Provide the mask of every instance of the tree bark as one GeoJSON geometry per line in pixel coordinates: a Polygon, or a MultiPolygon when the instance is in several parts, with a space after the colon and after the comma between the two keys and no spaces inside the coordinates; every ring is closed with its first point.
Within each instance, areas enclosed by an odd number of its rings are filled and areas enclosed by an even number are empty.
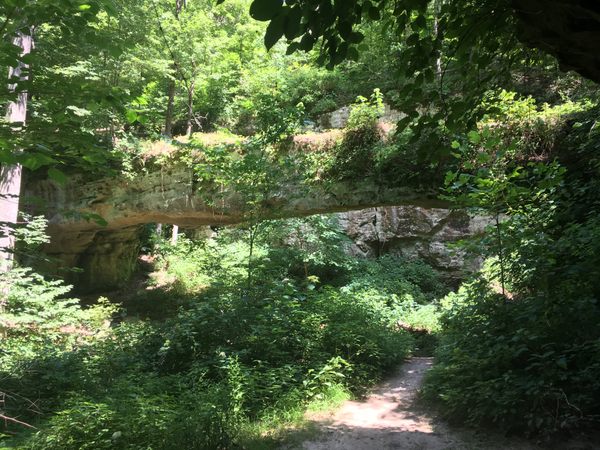
{"type": "Polygon", "coordinates": [[[171,244],[174,245],[176,245],[178,240],[178,232],[179,228],[177,224],[176,226],[175,223],[172,228],[171,244]]]}
{"type": "Polygon", "coordinates": [[[173,115],[175,92],[176,85],[174,79],[169,80],[168,95],[168,101],[165,119],[165,123],[164,134],[169,137],[173,137],[172,136],[173,115]]]}
{"type": "Polygon", "coordinates": [[[181,12],[183,8],[187,7],[187,0],[176,0],[176,18],[179,19],[179,15],[181,12]]]}
{"type": "MultiPolygon", "coordinates": [[[[435,38],[440,41],[443,39],[440,35],[439,22],[441,13],[442,1],[444,0],[435,0],[434,5],[434,30],[435,38]]],[[[437,52],[436,59],[436,76],[439,82],[442,76],[442,54],[441,49],[437,52]]]]}
{"type": "MultiPolygon", "coordinates": [[[[22,166],[18,164],[13,165],[5,165],[0,168],[0,271],[7,271],[12,267],[14,244],[14,228],[18,219],[20,191],[21,187],[22,166]]],[[[9,103],[7,110],[7,121],[14,124],[13,130],[14,134],[22,132],[25,124],[26,117],[28,92],[19,92],[15,101],[9,103]]],[[[31,52],[33,41],[32,33],[28,34],[19,31],[12,43],[21,48],[21,57],[31,52]]],[[[29,78],[21,73],[29,66],[20,61],[15,68],[9,68],[9,79],[17,78],[24,82],[29,78]]],[[[9,84],[9,91],[16,92],[17,84],[9,84]]]]}
{"type": "Polygon", "coordinates": [[[195,87],[195,82],[193,78],[190,81],[188,88],[188,100],[187,109],[188,107],[187,116],[187,125],[186,134],[189,138],[192,134],[193,124],[193,106],[195,87]]]}

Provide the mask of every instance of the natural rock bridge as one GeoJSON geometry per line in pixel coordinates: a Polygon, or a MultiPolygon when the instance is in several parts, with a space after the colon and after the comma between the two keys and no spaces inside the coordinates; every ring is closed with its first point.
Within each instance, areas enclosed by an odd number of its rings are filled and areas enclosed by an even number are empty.
{"type": "MultiPolygon", "coordinates": [[[[72,274],[67,278],[86,289],[102,289],[115,286],[125,281],[131,276],[139,250],[140,226],[150,223],[176,224],[182,227],[193,228],[209,225],[227,225],[240,223],[245,220],[242,198],[235,192],[208,196],[199,189],[189,168],[182,165],[157,170],[132,179],[120,177],[102,179],[86,183],[74,176],[64,187],[48,180],[27,183],[24,197],[36,197],[42,200],[43,211],[49,221],[48,231],[53,240],[45,250],[51,256],[60,259],[66,267],[80,267],[84,272],[72,274]],[[101,217],[106,223],[99,223],[89,217],[101,217]]],[[[483,225],[469,218],[465,213],[449,211],[433,190],[406,188],[385,188],[368,181],[339,182],[326,187],[316,185],[309,188],[292,184],[281,187],[265,200],[260,217],[268,219],[362,210],[375,207],[400,206],[405,208],[374,209],[343,214],[340,222],[345,231],[356,241],[355,252],[362,254],[374,254],[382,244],[397,252],[419,257],[431,255],[453,267],[463,263],[449,259],[441,242],[452,241],[480,231],[483,225]]],[[[29,212],[40,214],[41,210],[29,206],[29,212]]]]}
{"type": "MultiPolygon", "coordinates": [[[[170,158],[178,152],[169,144],[151,157],[167,155],[169,163],[147,165],[133,176],[120,175],[89,181],[81,176],[72,176],[64,186],[49,180],[30,181],[25,184],[23,196],[27,212],[46,215],[51,242],[45,249],[48,255],[62,261],[63,266],[82,268],[82,272],[68,274],[67,278],[80,287],[102,289],[115,286],[130,278],[139,252],[141,226],[151,223],[175,224],[186,229],[212,225],[230,225],[244,222],[248,217],[248,208],[242,194],[213,182],[199,181],[193,165],[170,158]],[[27,198],[36,198],[36,202],[27,203],[27,198]]],[[[305,177],[292,174],[278,176],[283,182],[268,189],[257,211],[261,219],[270,219],[356,211],[367,208],[400,207],[393,210],[378,209],[349,213],[341,217],[340,224],[355,241],[354,252],[362,255],[377,254],[382,250],[424,258],[431,257],[433,264],[452,270],[463,263],[448,259],[443,250],[446,243],[480,231],[481,225],[462,212],[449,211],[434,189],[384,186],[368,179],[351,181],[306,182],[305,177]]],[[[330,144],[341,136],[339,131],[307,136],[310,141],[319,140],[330,144]]],[[[303,136],[296,136],[290,155],[305,151],[303,136]]]]}

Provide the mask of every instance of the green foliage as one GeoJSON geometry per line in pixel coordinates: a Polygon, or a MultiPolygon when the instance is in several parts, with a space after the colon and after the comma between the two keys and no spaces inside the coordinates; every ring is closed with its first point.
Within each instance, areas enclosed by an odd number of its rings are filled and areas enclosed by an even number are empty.
{"type": "Polygon", "coordinates": [[[297,277],[304,277],[308,282],[312,277],[317,283],[319,279],[330,280],[342,275],[352,264],[344,250],[349,243],[348,238],[341,232],[336,219],[328,216],[311,216],[307,218],[279,220],[266,223],[259,237],[259,243],[269,246],[269,259],[278,267],[285,267],[289,273],[297,277]]]}
{"type": "Polygon", "coordinates": [[[352,179],[361,178],[372,174],[373,170],[375,147],[382,138],[382,132],[378,126],[378,119],[383,112],[383,98],[380,91],[376,89],[369,99],[359,96],[351,108],[347,126],[342,141],[334,149],[333,157],[329,171],[331,176],[335,179],[352,179]]]}
{"type": "Polygon", "coordinates": [[[78,309],[77,300],[71,299],[58,299],[63,295],[71,290],[71,286],[66,286],[60,281],[47,281],[40,275],[27,268],[16,268],[0,274],[0,282],[8,291],[1,294],[3,311],[2,318],[2,325],[8,335],[17,334],[22,334],[29,338],[37,334],[45,336],[51,331],[56,331],[62,326],[70,323],[77,315],[78,309]]]}
{"type": "Polygon", "coordinates": [[[438,274],[429,266],[421,261],[411,261],[396,257],[385,255],[375,260],[362,260],[356,264],[356,268],[352,272],[351,280],[346,288],[354,290],[368,289],[373,286],[377,286],[380,293],[385,295],[389,294],[409,298],[420,304],[429,303],[445,294],[445,286],[439,282],[438,274]]]}
{"type": "Polygon", "coordinates": [[[429,375],[424,395],[439,402],[446,417],[475,424],[493,424],[513,431],[542,432],[546,433],[583,426],[594,422],[598,417],[598,402],[600,387],[597,380],[600,374],[598,338],[600,330],[597,323],[599,311],[595,300],[586,296],[578,296],[575,302],[570,295],[547,297],[531,297],[508,302],[483,284],[464,287],[445,302],[446,310],[441,318],[443,331],[438,354],[439,363],[429,375]]]}
{"type": "MultiPolygon", "coordinates": [[[[180,297],[179,308],[171,317],[158,322],[133,321],[129,318],[107,329],[99,323],[85,322],[91,333],[69,340],[33,340],[26,351],[15,339],[15,352],[3,360],[0,373],[5,390],[19,393],[21,400],[12,404],[9,411],[33,422],[39,429],[5,440],[21,448],[42,449],[109,448],[230,448],[237,445],[267,446],[264,427],[282,427],[281,421],[297,421],[305,407],[323,407],[348,396],[347,392],[361,393],[411,353],[414,341],[410,333],[397,326],[397,320],[416,321],[435,292],[442,292],[436,277],[428,267],[395,259],[354,263],[339,250],[344,241],[331,219],[320,217],[304,220],[276,221],[263,225],[254,243],[252,268],[247,264],[250,250],[245,228],[222,230],[214,237],[197,243],[181,236],[176,246],[159,244],[158,265],[165,279],[177,287],[177,292],[162,288],[156,295],[180,297]],[[36,399],[37,414],[33,416],[25,399],[36,399]],[[250,288],[247,283],[249,269],[255,273],[250,288]],[[365,276],[354,283],[346,282],[361,275],[365,276]],[[279,415],[287,419],[272,420],[279,415]]],[[[35,304],[44,312],[53,308],[47,301],[35,304]]],[[[73,303],[54,300],[70,310],[79,311],[73,303]]],[[[30,286],[42,281],[31,279],[30,286]]]]}
{"type": "Polygon", "coordinates": [[[376,126],[378,118],[384,113],[383,97],[379,89],[375,89],[369,100],[361,96],[357,97],[356,102],[351,107],[347,128],[351,130],[376,126]]]}
{"type": "MultiPolygon", "coordinates": [[[[176,247],[157,241],[159,275],[154,289],[135,300],[139,317],[169,315],[162,323],[124,321],[108,327],[117,307],[104,302],[88,309],[66,296],[70,288],[22,266],[0,275],[1,338],[0,379],[7,398],[1,413],[35,422],[40,431],[18,437],[21,448],[231,448],[244,442],[243,432],[267,416],[294,414],[310,402],[327,402],[328,395],[361,391],[400,361],[417,346],[427,346],[431,332],[442,334],[437,366],[425,391],[448,415],[475,423],[495,422],[508,429],[548,432],[590,424],[599,418],[598,296],[600,224],[597,108],[593,107],[594,90],[575,77],[547,74],[557,63],[518,44],[513,10],[494,1],[454,2],[400,0],[393,4],[366,0],[293,2],[245,0],[179,2],[46,0],[33,2],[8,1],[0,6],[0,68],[26,64],[28,78],[1,84],[0,97],[4,105],[22,91],[29,92],[27,127],[0,122],[0,164],[20,163],[40,176],[63,184],[70,172],[118,170],[132,179],[152,167],[183,163],[192,169],[195,187],[207,195],[206,203],[216,208],[234,197],[246,224],[200,244],[182,238],[176,247]],[[393,258],[356,262],[343,255],[344,242],[328,219],[261,222],[265,210],[276,216],[280,199],[303,195],[303,183],[374,179],[388,186],[438,186],[446,170],[447,197],[494,218],[495,226],[470,246],[488,262],[483,278],[447,299],[440,325],[437,298],[446,292],[429,267],[393,258]],[[287,151],[300,123],[354,101],[347,130],[333,147],[317,153],[287,151]],[[381,95],[403,114],[394,136],[383,136],[376,123],[383,107],[381,95]],[[197,133],[179,141],[156,140],[161,132],[178,134],[225,127],[249,139],[220,134],[218,144],[197,133]],[[12,42],[18,31],[35,30],[35,50],[24,59],[12,42]],[[563,103],[538,106],[538,99],[559,101],[563,103]],[[327,63],[330,72],[314,66],[327,63]]],[[[27,219],[30,225],[19,230],[21,261],[30,264],[45,239],[41,219],[27,219]]],[[[8,422],[6,441],[19,425],[8,422]]]]}
{"type": "MultiPolygon", "coordinates": [[[[0,371],[3,375],[0,387],[4,400],[0,406],[0,412],[10,425],[21,413],[39,413],[39,406],[27,397],[28,391],[18,382],[21,377],[27,378],[35,370],[31,368],[44,358],[53,356],[103,338],[112,317],[117,312],[118,307],[101,298],[96,305],[88,308],[81,308],[78,300],[64,297],[73,287],[64,284],[61,280],[50,280],[39,274],[30,268],[17,266],[0,273],[0,339],[2,343],[0,354],[0,371]]],[[[44,232],[46,221],[38,217],[16,232],[17,239],[30,246],[45,242],[49,239],[44,232]]],[[[60,366],[55,365],[46,375],[47,379],[59,381],[62,376],[60,366]]]]}
{"type": "MultiPolygon", "coordinates": [[[[74,334],[79,329],[84,337],[88,328],[101,328],[102,322],[116,312],[117,307],[102,300],[93,308],[81,309],[78,300],[63,297],[73,288],[60,280],[50,280],[30,268],[17,266],[0,273],[0,313],[0,327],[6,348],[12,351],[19,345],[29,345],[36,342],[72,341],[70,334],[74,334]]],[[[32,248],[49,240],[45,232],[47,222],[43,217],[27,218],[26,225],[19,228],[15,234],[18,246],[24,245],[32,248]]]]}
{"type": "Polygon", "coordinates": [[[392,4],[367,0],[351,0],[331,5],[329,0],[300,2],[278,8],[274,16],[261,18],[271,21],[264,38],[271,41],[281,38],[278,23],[295,23],[298,16],[304,17],[293,34],[287,35],[288,53],[303,51],[318,51],[317,61],[331,69],[337,67],[359,85],[375,78],[395,107],[407,115],[398,122],[398,131],[410,131],[409,151],[416,153],[420,162],[432,159],[444,163],[449,157],[448,147],[440,143],[438,128],[455,133],[466,133],[485,113],[482,102],[490,92],[509,88],[547,100],[558,101],[561,95],[578,97],[577,90],[593,96],[591,84],[573,82],[572,76],[556,74],[558,64],[552,58],[531,48],[531,42],[524,39],[530,26],[524,22],[521,12],[493,1],[465,2],[399,0],[392,4]]]}
{"type": "MultiPolygon", "coordinates": [[[[569,112],[570,121],[546,108],[536,112],[531,101],[515,102],[512,96],[504,97],[504,113],[514,117],[515,123],[534,124],[540,115],[558,117],[553,126],[560,127],[540,139],[523,136],[520,129],[515,136],[515,146],[506,142],[510,135],[505,133],[506,121],[493,130],[472,131],[466,138],[467,144],[454,146],[465,155],[461,164],[474,172],[450,173],[447,178],[449,189],[461,204],[486,212],[496,218],[494,227],[471,247],[490,261],[479,281],[464,287],[445,301],[446,309],[441,318],[442,333],[437,365],[432,372],[425,390],[427,397],[438,402],[446,416],[474,424],[493,423],[507,430],[545,434],[595,425],[600,417],[598,347],[600,337],[598,299],[598,238],[600,230],[597,218],[599,204],[595,173],[598,169],[595,157],[585,151],[575,166],[561,165],[558,161],[524,162],[520,158],[548,153],[548,138],[554,141],[552,154],[570,162],[572,148],[589,148],[590,131],[579,133],[577,123],[590,123],[591,113],[569,104],[557,110],[569,112]]],[[[553,125],[541,122],[537,128],[553,125]]]]}
{"type": "MultiPolygon", "coordinates": [[[[90,48],[102,42],[106,52],[117,54],[121,51],[120,42],[103,40],[100,16],[113,11],[113,2],[98,0],[85,5],[77,1],[58,1],[48,0],[41,2],[4,2],[0,7],[0,15],[3,25],[0,30],[0,52],[3,56],[0,66],[5,75],[10,67],[16,67],[20,63],[28,65],[20,79],[14,79],[9,83],[2,83],[0,90],[0,104],[5,105],[16,98],[16,93],[24,91],[29,92],[29,115],[27,119],[27,128],[11,126],[4,120],[0,121],[0,163],[5,164],[21,163],[26,167],[33,170],[49,165],[57,165],[66,160],[90,169],[89,162],[93,159],[105,161],[98,149],[98,142],[84,127],[90,112],[85,106],[94,103],[115,108],[120,91],[116,89],[111,92],[115,97],[107,98],[111,90],[104,86],[83,83],[71,84],[74,78],[80,81],[87,75],[91,78],[99,76],[85,64],[71,64],[73,54],[82,51],[88,56],[98,53],[90,48]],[[35,29],[35,49],[25,58],[21,57],[19,47],[12,44],[18,31],[28,34],[35,29]],[[39,99],[51,90],[60,85],[51,100],[41,105],[39,99]],[[73,156],[82,157],[81,147],[87,150],[85,160],[73,160],[73,156]],[[65,47],[64,42],[71,40],[69,56],[62,51],[65,47]],[[62,61],[57,60],[58,53],[63,57],[62,61]],[[54,51],[47,52],[55,44],[54,51]],[[55,151],[58,143],[60,151],[55,151]]],[[[55,169],[50,173],[60,178],[62,173],[55,169]]]]}

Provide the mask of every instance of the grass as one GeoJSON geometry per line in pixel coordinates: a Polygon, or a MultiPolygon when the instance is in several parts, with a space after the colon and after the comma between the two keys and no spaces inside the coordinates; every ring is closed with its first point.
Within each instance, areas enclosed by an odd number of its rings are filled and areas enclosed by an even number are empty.
{"type": "Polygon", "coordinates": [[[248,423],[242,427],[238,443],[240,447],[249,450],[267,450],[284,447],[289,448],[294,448],[302,442],[310,439],[319,433],[319,429],[316,418],[325,416],[339,408],[343,403],[352,397],[349,391],[342,385],[334,384],[325,392],[319,395],[307,404],[300,403],[291,399],[284,405],[279,405],[262,415],[257,421],[248,423]]]}

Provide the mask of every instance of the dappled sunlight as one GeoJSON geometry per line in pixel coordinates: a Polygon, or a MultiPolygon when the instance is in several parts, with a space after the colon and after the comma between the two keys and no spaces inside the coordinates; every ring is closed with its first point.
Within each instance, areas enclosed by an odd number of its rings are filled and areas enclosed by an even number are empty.
{"type": "Polygon", "coordinates": [[[416,431],[428,433],[433,433],[433,428],[429,420],[422,416],[408,412],[404,408],[400,408],[394,403],[393,398],[370,398],[366,403],[354,402],[350,402],[343,407],[338,413],[338,419],[331,425],[339,426],[375,429],[390,429],[406,431],[416,431]]]}
{"type": "Polygon", "coordinates": [[[0,124],[0,450],[293,450],[430,450],[600,450],[600,52],[600,1],[486,0],[169,0],[5,0],[0,2],[0,68],[5,75],[0,102],[6,113],[0,124]]]}
{"type": "Polygon", "coordinates": [[[395,430],[402,431],[416,431],[426,433],[433,433],[433,426],[430,419],[415,411],[413,405],[418,388],[425,372],[432,364],[432,358],[414,358],[408,366],[394,377],[362,401],[354,401],[348,402],[336,413],[331,425],[335,427],[340,427],[395,430]]]}
{"type": "Polygon", "coordinates": [[[339,410],[326,417],[312,417],[321,426],[323,433],[320,439],[304,442],[302,448],[308,450],[333,450],[340,449],[365,450],[389,448],[428,449],[462,449],[466,448],[489,449],[531,449],[535,447],[526,442],[497,436],[479,435],[463,430],[453,430],[430,415],[417,405],[417,395],[425,374],[433,364],[433,357],[415,357],[407,361],[397,374],[379,387],[362,401],[346,401],[339,410]]]}

